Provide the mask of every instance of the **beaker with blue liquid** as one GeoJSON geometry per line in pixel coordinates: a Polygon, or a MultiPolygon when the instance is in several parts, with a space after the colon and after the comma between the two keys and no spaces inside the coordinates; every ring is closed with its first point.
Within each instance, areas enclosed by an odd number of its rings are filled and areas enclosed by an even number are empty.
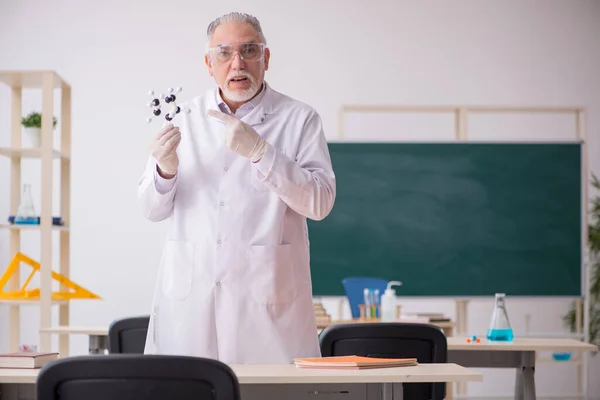
{"type": "Polygon", "coordinates": [[[15,218],[15,224],[23,224],[36,225],[40,223],[36,214],[31,193],[31,184],[23,184],[23,194],[15,218]]]}
{"type": "Polygon", "coordinates": [[[505,302],[505,293],[496,293],[495,298],[495,304],[487,336],[488,341],[503,342],[512,342],[514,338],[514,334],[508,318],[505,302]]]}

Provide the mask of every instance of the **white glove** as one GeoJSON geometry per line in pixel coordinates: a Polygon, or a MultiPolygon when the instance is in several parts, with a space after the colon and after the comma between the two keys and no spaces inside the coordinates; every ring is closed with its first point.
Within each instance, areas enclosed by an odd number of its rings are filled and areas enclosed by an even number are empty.
{"type": "Polygon", "coordinates": [[[210,116],[220,120],[226,123],[225,131],[227,147],[233,151],[249,159],[253,162],[256,162],[262,158],[267,148],[267,144],[252,127],[236,118],[217,110],[210,110],[206,113],[210,116]]]}
{"type": "Polygon", "coordinates": [[[179,159],[176,151],[181,139],[181,134],[178,127],[174,127],[172,124],[168,124],[159,131],[153,140],[150,146],[151,155],[157,160],[159,171],[166,178],[170,178],[176,175],[179,164],[179,159]]]}

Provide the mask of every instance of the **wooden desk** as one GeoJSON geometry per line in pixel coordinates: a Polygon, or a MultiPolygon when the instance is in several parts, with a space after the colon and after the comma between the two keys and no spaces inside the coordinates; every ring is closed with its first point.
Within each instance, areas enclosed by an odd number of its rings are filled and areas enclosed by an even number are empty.
{"type": "Polygon", "coordinates": [[[447,339],[448,343],[448,349],[454,351],[464,350],[469,351],[528,351],[587,351],[592,352],[597,351],[597,346],[573,339],[567,338],[517,338],[512,342],[508,343],[496,342],[490,342],[483,338],[479,344],[467,343],[465,337],[452,337],[447,339]]]}
{"type": "Polygon", "coordinates": [[[59,326],[40,330],[40,332],[47,333],[52,333],[64,335],[65,334],[79,334],[88,335],[88,350],[89,354],[103,354],[107,353],[108,347],[108,327],[98,326],[59,326]]]}
{"type": "MultiPolygon", "coordinates": [[[[315,393],[323,394],[318,398],[325,400],[331,397],[327,393],[333,390],[349,390],[349,394],[343,396],[347,400],[364,399],[402,400],[402,384],[414,382],[457,382],[482,381],[482,374],[454,364],[423,364],[418,366],[364,370],[327,370],[301,369],[290,365],[230,365],[240,382],[244,400],[276,398],[285,398],[289,400],[314,399],[315,393]]],[[[35,399],[35,384],[39,370],[0,369],[0,400],[35,399]]]]}
{"type": "MultiPolygon", "coordinates": [[[[393,322],[408,323],[423,323],[432,325],[440,327],[443,331],[446,336],[449,337],[453,336],[453,331],[456,324],[453,322],[427,322],[411,320],[398,320],[393,322]]],[[[350,320],[344,320],[332,321],[328,326],[340,324],[357,323],[378,323],[378,320],[370,320],[366,319],[362,320],[358,319],[354,319],[350,320]]],[[[318,329],[319,334],[323,329],[318,329]]]]}
{"type": "MultiPolygon", "coordinates": [[[[68,334],[79,334],[88,335],[89,345],[89,354],[105,354],[108,350],[108,327],[100,326],[59,326],[40,330],[40,332],[57,334],[61,335],[68,334]]],[[[452,322],[433,322],[429,324],[439,326],[443,330],[447,337],[452,336],[455,324],[452,322]]],[[[377,323],[376,321],[368,320],[340,320],[338,321],[332,321],[329,325],[352,323],[377,323]]],[[[399,321],[400,322],[416,322],[411,320],[399,321]]],[[[318,329],[316,333],[320,333],[323,329],[318,329]]]]}
{"type": "Polygon", "coordinates": [[[56,333],[63,334],[80,334],[102,336],[108,336],[108,327],[100,326],[59,326],[50,328],[42,329],[41,328],[40,332],[56,333]]]}
{"type": "Polygon", "coordinates": [[[355,370],[329,369],[318,369],[298,368],[293,364],[277,365],[231,365],[241,384],[258,384],[265,383],[269,384],[342,383],[394,383],[437,382],[482,381],[482,374],[455,364],[449,363],[445,364],[422,364],[417,366],[355,370]]]}
{"type": "Polygon", "coordinates": [[[562,352],[579,351],[590,352],[597,351],[597,346],[572,339],[550,338],[517,338],[510,343],[489,342],[482,337],[481,343],[466,343],[466,337],[448,337],[448,362],[471,368],[516,368],[515,394],[514,398],[518,400],[536,400],[536,393],[534,375],[536,356],[536,351],[558,351],[562,352]]]}
{"type": "Polygon", "coordinates": [[[14,369],[0,368],[0,384],[35,384],[37,377],[38,373],[38,369],[14,369]]]}

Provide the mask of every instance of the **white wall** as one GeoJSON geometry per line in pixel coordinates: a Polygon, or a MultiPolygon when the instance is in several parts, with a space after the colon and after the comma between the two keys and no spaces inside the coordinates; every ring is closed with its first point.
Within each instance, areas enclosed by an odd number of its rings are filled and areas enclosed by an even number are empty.
{"type": "MultiPolygon", "coordinates": [[[[148,90],[162,91],[170,86],[183,86],[182,98],[192,97],[213,84],[203,65],[204,32],[212,18],[235,9],[259,16],[272,51],[272,63],[266,78],[274,88],[312,105],[321,113],[328,136],[333,140],[337,137],[337,112],[341,104],[425,104],[554,105],[587,106],[591,167],[600,175],[600,1],[454,1],[450,2],[381,0],[357,1],[308,0],[293,2],[278,2],[265,0],[208,2],[191,1],[20,1],[0,0],[0,69],[54,69],[73,86],[72,219],[72,280],[101,295],[104,301],[73,301],[71,322],[76,325],[107,324],[117,317],[148,313],[164,226],[142,219],[136,197],[136,184],[147,156],[147,144],[157,125],[146,126],[148,90]]],[[[558,298],[535,301],[515,300],[508,304],[517,334],[525,332],[525,315],[531,315],[530,331],[561,331],[560,317],[568,308],[569,302],[558,298]]],[[[540,364],[535,373],[540,393],[562,393],[575,391],[575,368],[571,365],[540,364]]],[[[485,383],[469,385],[471,394],[513,394],[513,371],[486,371],[485,383]]],[[[506,120],[478,125],[472,136],[481,139],[510,140],[520,125],[506,120]]],[[[531,120],[521,134],[534,138],[566,138],[565,125],[531,120]]],[[[469,307],[469,329],[480,334],[487,326],[491,303],[478,300],[469,307]]],[[[454,317],[454,304],[448,300],[422,299],[402,302],[411,310],[441,310],[454,317]]],[[[0,89],[0,146],[8,144],[10,95],[4,85],[0,89]]],[[[375,136],[362,132],[362,139],[410,139],[410,121],[391,127],[375,136]]],[[[23,343],[36,343],[37,309],[29,306],[23,314],[23,343]]],[[[8,214],[7,182],[9,178],[8,160],[0,160],[0,218],[8,214]]],[[[32,161],[27,164],[22,179],[33,183],[39,205],[39,163],[32,161]]],[[[23,233],[23,251],[37,258],[38,236],[33,233],[23,233]]],[[[0,351],[7,346],[7,307],[0,307],[0,351]]],[[[7,232],[0,232],[0,266],[10,261],[7,232]]],[[[24,96],[24,114],[40,106],[40,99],[32,92],[24,96]]],[[[88,347],[84,337],[72,337],[72,353],[85,353],[88,347]]],[[[591,362],[590,377],[600,373],[598,357],[591,362]]],[[[448,134],[423,130],[423,139],[448,134]]],[[[600,381],[590,382],[590,393],[600,392],[600,381]]],[[[337,316],[336,302],[328,302],[332,315],[337,316]]]]}

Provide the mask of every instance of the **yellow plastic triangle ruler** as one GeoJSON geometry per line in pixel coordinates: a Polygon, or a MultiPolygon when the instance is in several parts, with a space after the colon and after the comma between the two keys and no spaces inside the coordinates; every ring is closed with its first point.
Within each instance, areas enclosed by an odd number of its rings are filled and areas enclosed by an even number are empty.
{"type": "MultiPolygon", "coordinates": [[[[40,300],[40,289],[35,289],[27,290],[27,286],[36,272],[40,270],[40,263],[19,252],[18,251],[0,280],[0,300],[40,300]],[[21,262],[31,266],[33,270],[24,283],[20,290],[16,291],[4,291],[4,288],[12,276],[18,269],[21,262]]],[[[66,277],[58,273],[51,271],[52,278],[73,291],[60,291],[52,293],[51,298],[54,301],[62,301],[74,299],[101,299],[101,297],[78,285],[70,280],[66,277]]]]}

